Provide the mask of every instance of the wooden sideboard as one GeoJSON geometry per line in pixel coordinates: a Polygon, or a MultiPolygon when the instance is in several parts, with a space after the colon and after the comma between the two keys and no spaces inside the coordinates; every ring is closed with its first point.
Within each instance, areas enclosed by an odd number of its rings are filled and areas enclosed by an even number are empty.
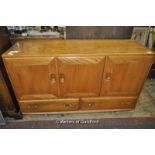
{"type": "Polygon", "coordinates": [[[151,51],[135,41],[129,40],[52,40],[54,41],[46,40],[29,40],[25,41],[20,41],[15,44],[2,55],[5,66],[11,82],[22,113],[36,113],[59,112],[75,112],[111,110],[122,110],[134,108],[150,69],[155,59],[155,54],[151,51]]]}

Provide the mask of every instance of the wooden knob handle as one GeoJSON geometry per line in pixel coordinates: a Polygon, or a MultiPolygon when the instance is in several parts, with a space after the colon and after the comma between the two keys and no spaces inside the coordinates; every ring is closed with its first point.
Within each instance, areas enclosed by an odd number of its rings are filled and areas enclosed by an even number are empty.
{"type": "Polygon", "coordinates": [[[65,81],[65,79],[64,74],[60,74],[59,79],[60,79],[60,83],[64,83],[65,81]]]}
{"type": "Polygon", "coordinates": [[[107,73],[105,77],[105,80],[109,80],[107,81],[111,80],[111,73],[107,73]]]}
{"type": "Polygon", "coordinates": [[[60,80],[61,83],[65,83],[63,82],[65,81],[63,77],[61,77],[60,80]]]}
{"type": "Polygon", "coordinates": [[[70,107],[71,105],[66,103],[64,106],[66,107],[70,107]]]}
{"type": "Polygon", "coordinates": [[[54,78],[52,79],[51,80],[52,84],[55,84],[56,83],[56,79],[54,78]]]}
{"type": "Polygon", "coordinates": [[[36,104],[35,103],[34,108],[38,108],[38,105],[36,104]]]}
{"type": "Polygon", "coordinates": [[[88,104],[90,108],[91,107],[94,105],[91,103],[88,104]]]}
{"type": "Polygon", "coordinates": [[[55,74],[51,74],[50,79],[51,79],[51,83],[54,84],[56,83],[56,78],[55,74]]]}
{"type": "Polygon", "coordinates": [[[32,104],[31,106],[31,104],[27,107],[35,109],[39,107],[38,106],[37,104],[32,104]]]}

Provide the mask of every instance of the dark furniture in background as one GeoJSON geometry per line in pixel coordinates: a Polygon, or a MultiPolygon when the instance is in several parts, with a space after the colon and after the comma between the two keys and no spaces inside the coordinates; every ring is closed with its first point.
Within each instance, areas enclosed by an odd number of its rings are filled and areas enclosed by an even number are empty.
{"type": "Polygon", "coordinates": [[[15,117],[19,116],[18,112],[19,110],[18,105],[15,98],[14,93],[9,80],[1,57],[2,53],[6,51],[11,45],[11,43],[9,37],[9,33],[6,26],[1,26],[0,29],[0,109],[1,109],[4,116],[11,116],[15,117]]]}
{"type": "Polygon", "coordinates": [[[66,29],[66,39],[130,39],[132,34],[133,26],[67,26],[66,29]]]}
{"type": "Polygon", "coordinates": [[[148,75],[149,79],[154,79],[155,77],[155,63],[154,63],[151,68],[150,72],[149,73],[149,77],[148,75]]]}

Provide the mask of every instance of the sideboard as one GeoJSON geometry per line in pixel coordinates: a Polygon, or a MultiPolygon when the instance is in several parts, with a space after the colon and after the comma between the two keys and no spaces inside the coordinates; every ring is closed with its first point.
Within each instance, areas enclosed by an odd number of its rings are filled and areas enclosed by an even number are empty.
{"type": "Polygon", "coordinates": [[[155,54],[151,51],[133,40],[51,40],[23,40],[16,43],[2,55],[5,66],[13,88],[22,113],[35,113],[64,112],[76,112],[114,110],[124,110],[133,109],[135,106],[151,66],[155,60],[155,54]]]}

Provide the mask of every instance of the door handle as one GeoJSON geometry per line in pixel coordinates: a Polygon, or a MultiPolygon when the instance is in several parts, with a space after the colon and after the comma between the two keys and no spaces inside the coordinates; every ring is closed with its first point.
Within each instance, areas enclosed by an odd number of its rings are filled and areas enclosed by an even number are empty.
{"type": "Polygon", "coordinates": [[[50,77],[51,83],[54,84],[56,83],[56,78],[55,74],[51,74],[50,77]]]}
{"type": "Polygon", "coordinates": [[[33,109],[31,108],[36,109],[38,108],[38,104],[30,104],[29,103],[28,108],[29,108],[33,109]]]}
{"type": "Polygon", "coordinates": [[[111,79],[111,73],[106,73],[105,78],[105,80],[110,81],[111,79]]]}
{"type": "Polygon", "coordinates": [[[59,77],[60,83],[64,83],[65,82],[65,78],[64,74],[60,74],[59,77]]]}

